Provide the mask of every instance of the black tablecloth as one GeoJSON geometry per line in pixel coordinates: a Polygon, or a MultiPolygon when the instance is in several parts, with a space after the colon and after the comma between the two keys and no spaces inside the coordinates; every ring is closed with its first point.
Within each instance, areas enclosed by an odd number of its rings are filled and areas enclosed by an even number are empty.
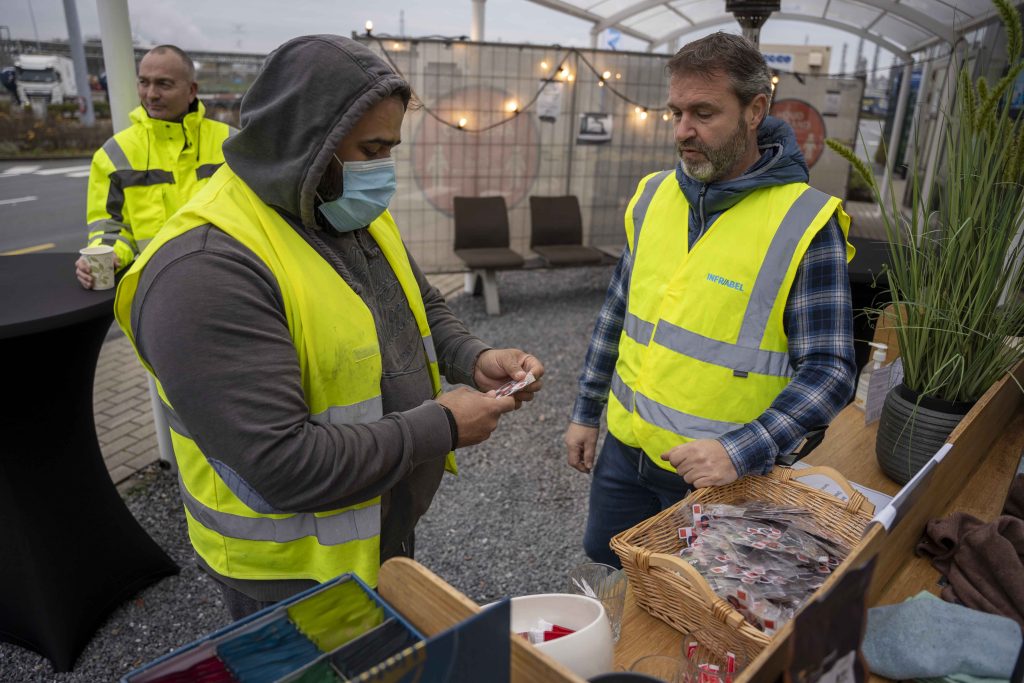
{"type": "Polygon", "coordinates": [[[47,254],[0,257],[0,351],[4,360],[6,387],[0,445],[0,639],[37,651],[50,659],[57,671],[67,671],[109,612],[148,584],[178,571],[177,567],[136,522],[113,485],[99,449],[93,421],[92,390],[97,358],[112,319],[113,291],[84,291],[73,277],[75,254],[47,254]]]}

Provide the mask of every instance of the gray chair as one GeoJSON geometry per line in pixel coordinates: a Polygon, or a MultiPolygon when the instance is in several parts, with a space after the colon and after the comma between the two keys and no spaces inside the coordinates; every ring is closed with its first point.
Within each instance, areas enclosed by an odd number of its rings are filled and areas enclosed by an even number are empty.
{"type": "Polygon", "coordinates": [[[531,224],[531,235],[530,248],[540,256],[551,267],[601,264],[604,260],[604,253],[598,249],[582,245],[583,231],[581,214],[578,200],[575,195],[567,196],[530,196],[531,224]]]}
{"type": "Polygon", "coordinates": [[[455,231],[454,252],[470,270],[466,278],[466,292],[477,293],[477,280],[481,281],[487,313],[491,315],[498,315],[500,311],[496,277],[496,270],[518,269],[524,266],[524,260],[521,255],[509,248],[509,227],[507,210],[504,197],[453,197],[455,231]]]}

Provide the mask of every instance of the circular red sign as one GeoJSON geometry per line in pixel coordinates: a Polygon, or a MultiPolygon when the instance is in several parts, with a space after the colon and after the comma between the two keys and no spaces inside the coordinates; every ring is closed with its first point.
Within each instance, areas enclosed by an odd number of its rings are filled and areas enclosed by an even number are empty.
{"type": "Polygon", "coordinates": [[[818,110],[806,102],[796,99],[782,99],[773,103],[770,114],[788,123],[796,134],[797,142],[805,158],[808,168],[813,167],[822,154],[825,144],[826,132],[824,120],[818,110]]]}
{"type": "Polygon", "coordinates": [[[526,197],[538,171],[539,157],[539,136],[531,113],[525,112],[515,116],[507,110],[507,104],[516,98],[507,92],[493,87],[479,86],[453,91],[430,105],[432,112],[444,120],[456,123],[462,118],[466,118],[465,131],[450,127],[424,112],[422,122],[414,136],[412,155],[413,175],[421,191],[431,205],[448,215],[453,213],[453,196],[504,196],[509,209],[526,197]],[[471,132],[505,120],[509,122],[483,132],[471,132]]]}

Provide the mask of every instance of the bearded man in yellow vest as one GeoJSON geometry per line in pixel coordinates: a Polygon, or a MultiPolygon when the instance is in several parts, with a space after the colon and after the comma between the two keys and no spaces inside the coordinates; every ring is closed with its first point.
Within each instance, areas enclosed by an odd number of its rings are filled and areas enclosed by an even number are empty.
{"type": "Polygon", "coordinates": [[[336,35],[298,37],[272,52],[241,104],[241,131],[224,144],[225,163],[204,188],[166,224],[121,280],[115,304],[116,318],[157,383],[170,426],[189,532],[199,566],[216,580],[233,617],[238,618],[344,572],[354,572],[373,587],[380,562],[394,555],[412,556],[415,524],[428,507],[445,469],[456,471],[452,450],[488,439],[502,415],[533,397],[539,382],[510,397],[496,398],[492,391],[510,379],[544,375],[540,361],[518,349],[492,349],[468,332],[408,254],[387,206],[397,187],[392,149],[399,144],[411,88],[368,48],[336,35]],[[470,385],[441,394],[441,374],[451,382],[470,385]]]}
{"type": "Polygon", "coordinates": [[[769,71],[760,52],[742,37],[717,33],[684,46],[669,62],[669,103],[680,162],[675,168],[643,177],[625,212],[626,248],[615,271],[588,350],[569,427],[565,435],[569,465],[592,476],[584,549],[592,559],[618,566],[620,561],[607,545],[611,537],[679,501],[691,487],[721,486],[745,475],[769,472],[778,456],[791,453],[809,432],[824,428],[852,396],[856,372],[847,263],[854,251],[847,241],[850,220],[838,200],[807,186],[808,170],[792,130],[783,122],[767,116],[772,91],[769,71]],[[594,464],[599,422],[606,404],[609,433],[594,464]]]}

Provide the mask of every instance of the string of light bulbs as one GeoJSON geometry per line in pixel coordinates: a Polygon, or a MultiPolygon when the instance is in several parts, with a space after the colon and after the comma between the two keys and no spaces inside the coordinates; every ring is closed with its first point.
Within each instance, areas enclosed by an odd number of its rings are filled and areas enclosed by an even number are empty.
{"type": "MultiPolygon", "coordinates": [[[[467,117],[461,116],[453,121],[437,113],[413,90],[413,95],[423,111],[442,125],[468,133],[482,133],[512,122],[519,116],[531,109],[548,86],[560,81],[573,83],[576,78],[567,65],[567,60],[573,55],[594,75],[600,88],[604,88],[619,99],[634,107],[634,112],[640,120],[647,120],[651,111],[662,111],[662,120],[668,121],[673,117],[660,105],[646,105],[630,98],[612,84],[621,79],[621,73],[608,70],[599,70],[578,48],[566,47],[561,58],[553,62],[554,68],[545,60],[540,63],[541,68],[549,74],[529,101],[522,105],[513,99],[505,103],[504,110],[511,116],[486,126],[471,128],[467,117]]],[[[400,49],[402,43],[436,39],[451,43],[466,40],[465,36],[456,37],[432,36],[413,40],[406,38],[372,33],[372,22],[367,21],[365,37],[375,40],[385,58],[396,73],[407,80],[385,45],[385,41],[392,41],[395,50],[400,49]]],[[[824,77],[839,78],[855,76],[876,71],[901,69],[909,63],[916,66],[947,58],[948,53],[908,62],[894,62],[890,67],[859,71],[854,74],[799,74],[798,77],[824,77]]],[[[780,79],[778,72],[773,72],[771,83],[773,94],[780,79]]]]}
{"type": "MultiPolygon", "coordinates": [[[[635,111],[641,120],[646,120],[649,109],[661,109],[661,107],[646,106],[628,97],[609,84],[610,80],[621,80],[621,72],[598,71],[578,49],[570,47],[565,49],[561,57],[550,64],[545,60],[540,63],[541,69],[548,73],[547,77],[541,79],[541,85],[531,99],[521,106],[515,99],[505,103],[504,109],[511,116],[486,126],[475,128],[469,127],[467,118],[463,115],[453,121],[437,113],[413,89],[413,94],[423,112],[442,125],[468,133],[482,133],[514,121],[517,117],[530,110],[550,84],[561,82],[574,82],[576,77],[567,65],[569,58],[574,55],[586,65],[598,79],[599,87],[605,87],[618,98],[634,106],[635,111]]],[[[391,36],[375,35],[368,30],[366,36],[375,40],[386,60],[395,72],[408,82],[385,43],[390,40],[397,47],[409,39],[398,39],[391,36]]]]}

